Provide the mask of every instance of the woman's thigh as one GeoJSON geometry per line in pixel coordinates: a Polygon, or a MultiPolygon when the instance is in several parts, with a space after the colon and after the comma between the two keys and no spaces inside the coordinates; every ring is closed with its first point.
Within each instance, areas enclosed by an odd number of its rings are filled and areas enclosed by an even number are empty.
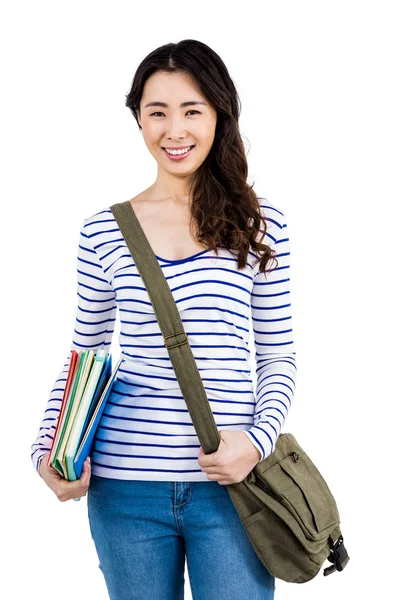
{"type": "Polygon", "coordinates": [[[230,600],[234,598],[258,600],[270,600],[274,599],[275,579],[265,568],[259,559],[247,535],[229,495],[227,487],[215,481],[191,483],[192,491],[189,501],[179,507],[181,528],[185,541],[187,565],[193,600],[230,600]]]}
{"type": "Polygon", "coordinates": [[[184,540],[177,529],[173,509],[174,482],[131,481],[108,479],[92,475],[87,497],[88,514],[91,533],[100,562],[99,566],[104,576],[110,600],[182,600],[184,596],[184,571],[185,561],[184,540]]]}

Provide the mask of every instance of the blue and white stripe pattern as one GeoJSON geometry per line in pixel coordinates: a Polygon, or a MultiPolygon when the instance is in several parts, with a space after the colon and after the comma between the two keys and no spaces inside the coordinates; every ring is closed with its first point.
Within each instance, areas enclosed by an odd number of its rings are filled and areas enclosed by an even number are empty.
{"type": "MultiPolygon", "coordinates": [[[[119,342],[123,359],[96,434],[92,455],[92,474],[113,479],[176,481],[210,481],[197,462],[200,445],[183,397],[146,289],[111,210],[107,207],[84,221],[81,228],[77,260],[77,290],[78,302],[73,339],[67,359],[52,389],[37,437],[32,446],[32,462],[37,471],[42,455],[49,451],[56,426],[72,350],[110,348],[118,309],[121,324],[119,342]]],[[[262,197],[260,203],[267,226],[267,233],[263,241],[275,249],[279,266],[265,276],[253,264],[257,256],[251,250],[245,270],[238,271],[236,256],[224,248],[219,248],[219,257],[214,251],[204,250],[182,260],[168,260],[157,257],[175,300],[200,373],[218,430],[227,429],[244,432],[261,453],[261,461],[272,452],[291,405],[296,384],[296,355],[293,337],[290,292],[290,249],[287,224],[283,212],[262,197]],[[249,331],[252,325],[254,334],[257,383],[255,394],[250,367],[249,331]]]]}

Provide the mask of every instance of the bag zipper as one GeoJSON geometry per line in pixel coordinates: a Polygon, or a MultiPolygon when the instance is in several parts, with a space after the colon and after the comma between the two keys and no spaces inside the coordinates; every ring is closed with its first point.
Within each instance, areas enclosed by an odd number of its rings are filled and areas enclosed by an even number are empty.
{"type": "Polygon", "coordinates": [[[283,497],[266,482],[263,480],[257,472],[255,472],[254,475],[255,476],[254,483],[259,487],[265,492],[272,496],[277,500],[282,503],[283,497]]]}

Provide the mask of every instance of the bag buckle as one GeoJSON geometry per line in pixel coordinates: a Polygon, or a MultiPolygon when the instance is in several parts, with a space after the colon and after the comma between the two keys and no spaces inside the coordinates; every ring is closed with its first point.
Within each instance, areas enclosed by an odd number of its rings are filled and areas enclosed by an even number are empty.
{"type": "Polygon", "coordinates": [[[343,537],[341,534],[340,537],[333,543],[330,537],[329,540],[329,544],[331,549],[330,554],[327,558],[333,565],[324,569],[323,573],[325,577],[335,571],[342,571],[348,561],[348,556],[347,552],[343,543],[343,537]]]}
{"type": "Polygon", "coordinates": [[[164,337],[164,344],[167,349],[173,348],[188,343],[187,333],[184,331],[173,334],[164,337]],[[169,338],[174,338],[172,339],[169,338]]]}

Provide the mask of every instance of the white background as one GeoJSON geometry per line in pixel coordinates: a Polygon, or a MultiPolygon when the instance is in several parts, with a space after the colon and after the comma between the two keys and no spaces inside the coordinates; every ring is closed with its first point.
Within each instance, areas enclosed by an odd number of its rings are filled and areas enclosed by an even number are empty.
{"type": "MultiPolygon", "coordinates": [[[[2,561],[1,594],[3,598],[106,600],[108,595],[88,527],[86,498],[62,504],[34,471],[29,455],[52,387],[69,353],[76,310],[76,255],[79,230],[83,219],[106,207],[133,197],[155,181],[156,165],[124,100],[139,62],[157,46],[194,37],[212,47],[225,62],[239,92],[243,107],[239,125],[248,150],[249,179],[255,190],[285,212],[291,237],[293,328],[297,347],[298,377],[295,400],[282,432],[290,431],[320,469],[335,496],[340,511],[342,531],[351,560],[344,571],[300,585],[277,580],[276,599],[396,598],[398,591],[399,500],[394,490],[398,474],[399,335],[398,298],[399,108],[399,3],[384,1],[193,2],[189,3],[76,1],[2,2],[0,15],[1,73],[1,127],[2,385],[2,561]]],[[[187,599],[192,598],[186,572],[187,599]]],[[[117,344],[119,324],[112,343],[117,344]]]]}

